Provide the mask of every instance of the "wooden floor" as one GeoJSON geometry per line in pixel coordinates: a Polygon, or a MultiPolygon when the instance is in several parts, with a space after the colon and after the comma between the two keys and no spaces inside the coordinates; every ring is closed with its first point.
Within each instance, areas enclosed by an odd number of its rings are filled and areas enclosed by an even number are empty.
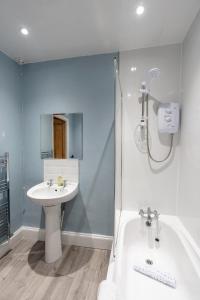
{"type": "Polygon", "coordinates": [[[17,247],[2,258],[0,260],[0,300],[50,300],[96,300],[97,296],[97,291],[99,283],[105,278],[107,270],[110,253],[110,251],[72,246],[66,246],[63,250],[63,257],[55,263],[51,264],[46,264],[44,261],[44,242],[38,242],[34,244],[29,241],[21,241],[17,247]]]}

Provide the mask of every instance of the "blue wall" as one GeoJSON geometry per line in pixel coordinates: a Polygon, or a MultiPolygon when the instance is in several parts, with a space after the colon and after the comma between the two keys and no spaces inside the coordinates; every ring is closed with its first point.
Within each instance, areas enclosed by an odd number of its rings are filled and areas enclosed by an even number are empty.
{"type": "MultiPolygon", "coordinates": [[[[29,64],[23,66],[23,125],[23,182],[25,190],[41,181],[43,177],[43,163],[40,157],[40,115],[46,113],[66,113],[83,112],[83,160],[80,161],[80,192],[76,199],[67,204],[64,225],[64,229],[73,231],[98,233],[111,235],[113,231],[114,199],[114,81],[113,58],[114,55],[108,54],[61,60],[41,63],[29,64]]],[[[43,216],[41,208],[30,201],[24,194],[24,211],[23,224],[31,226],[43,226],[43,216]]]]}
{"type": "Polygon", "coordinates": [[[21,106],[21,69],[16,63],[0,52],[0,152],[1,156],[4,152],[9,152],[10,156],[10,194],[11,216],[11,231],[13,232],[22,225],[22,150],[22,142],[21,138],[22,134],[22,126],[21,119],[22,121],[21,106]]]}

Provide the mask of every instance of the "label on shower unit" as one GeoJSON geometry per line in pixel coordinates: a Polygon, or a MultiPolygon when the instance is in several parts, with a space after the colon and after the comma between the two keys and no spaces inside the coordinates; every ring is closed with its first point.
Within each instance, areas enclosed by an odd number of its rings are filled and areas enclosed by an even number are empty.
{"type": "Polygon", "coordinates": [[[171,103],[160,104],[158,111],[158,129],[160,133],[166,133],[173,134],[177,132],[179,127],[179,104],[174,102],[169,102],[171,103]]]}

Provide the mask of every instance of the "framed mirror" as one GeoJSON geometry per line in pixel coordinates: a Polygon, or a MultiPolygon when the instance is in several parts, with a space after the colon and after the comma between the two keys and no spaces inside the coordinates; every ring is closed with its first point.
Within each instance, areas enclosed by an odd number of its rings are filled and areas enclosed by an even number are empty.
{"type": "Polygon", "coordinates": [[[83,113],[60,113],[58,114],[45,114],[41,115],[40,120],[40,149],[41,159],[46,159],[50,158],[59,159],[65,159],[70,158],[83,159],[83,113]]]}

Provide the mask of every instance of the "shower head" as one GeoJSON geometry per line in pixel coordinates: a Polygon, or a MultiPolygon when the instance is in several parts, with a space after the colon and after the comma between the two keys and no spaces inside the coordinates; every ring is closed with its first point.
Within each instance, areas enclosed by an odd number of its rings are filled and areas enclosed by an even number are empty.
{"type": "Polygon", "coordinates": [[[151,83],[154,79],[158,79],[160,76],[161,72],[159,68],[153,68],[149,70],[147,74],[147,87],[150,92],[150,90],[151,83]]]}
{"type": "Polygon", "coordinates": [[[159,77],[161,73],[160,69],[158,68],[153,68],[149,70],[148,70],[145,77],[145,81],[142,82],[140,92],[148,94],[149,92],[150,94],[150,86],[153,79],[155,79],[159,78],[159,77]]]}
{"type": "Polygon", "coordinates": [[[156,79],[159,78],[161,72],[159,68],[153,68],[148,71],[148,75],[150,79],[150,82],[152,79],[156,79]]]}

